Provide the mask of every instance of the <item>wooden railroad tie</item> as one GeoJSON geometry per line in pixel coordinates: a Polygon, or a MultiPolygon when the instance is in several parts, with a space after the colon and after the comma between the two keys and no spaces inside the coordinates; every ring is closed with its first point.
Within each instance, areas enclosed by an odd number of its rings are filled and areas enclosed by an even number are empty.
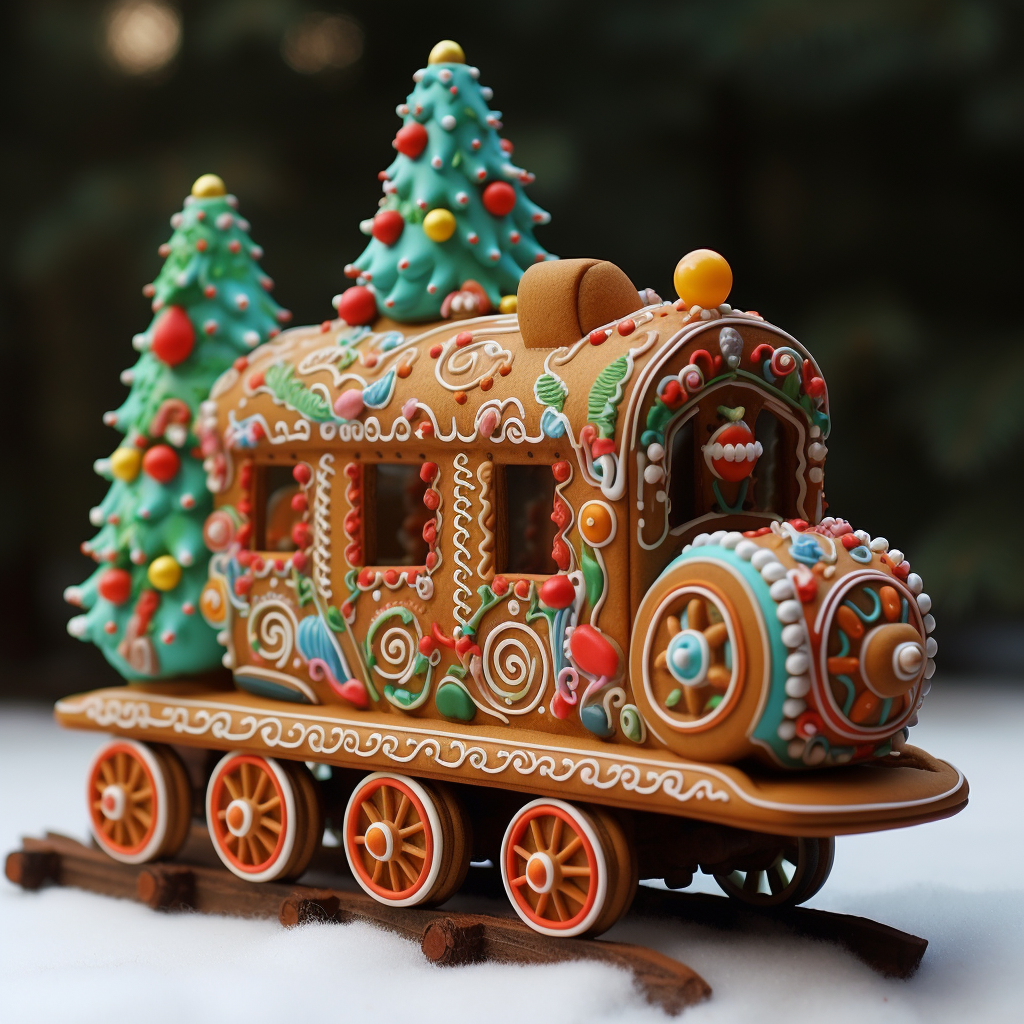
{"type": "MultiPolygon", "coordinates": [[[[587,959],[630,971],[647,999],[672,1014],[711,996],[709,984],[687,966],[653,950],[636,945],[598,940],[547,937],[528,928],[517,918],[453,911],[449,909],[398,908],[382,905],[361,892],[329,887],[278,883],[254,885],[235,877],[216,862],[209,844],[197,829],[184,852],[189,862],[159,862],[135,867],[115,862],[97,848],[51,832],[44,839],[24,838],[21,849],[8,854],[5,874],[14,883],[30,891],[48,884],[71,886],[106,895],[134,899],[160,911],[191,909],[202,912],[277,919],[287,928],[312,922],[328,923],[367,922],[418,942],[426,958],[441,967],[492,961],[531,964],[587,959]]],[[[905,978],[915,973],[927,947],[928,941],[864,918],[802,908],[767,913],[737,904],[725,897],[664,891],[641,886],[630,914],[742,931],[778,927],[801,935],[836,942],[884,975],[905,978]]],[[[324,850],[319,867],[338,870],[337,851],[324,850]]]]}

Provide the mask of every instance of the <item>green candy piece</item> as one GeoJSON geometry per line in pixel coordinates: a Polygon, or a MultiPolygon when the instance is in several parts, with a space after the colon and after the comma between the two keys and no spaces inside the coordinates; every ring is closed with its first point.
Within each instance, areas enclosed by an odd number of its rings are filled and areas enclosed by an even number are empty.
{"type": "Polygon", "coordinates": [[[679,688],[672,690],[666,699],[665,704],[667,708],[673,708],[678,704],[682,697],[682,690],[679,688]]]}
{"type": "Polygon", "coordinates": [[[438,688],[435,697],[435,702],[438,712],[448,718],[466,722],[472,721],[476,713],[476,707],[464,688],[453,683],[446,683],[438,688]]]}

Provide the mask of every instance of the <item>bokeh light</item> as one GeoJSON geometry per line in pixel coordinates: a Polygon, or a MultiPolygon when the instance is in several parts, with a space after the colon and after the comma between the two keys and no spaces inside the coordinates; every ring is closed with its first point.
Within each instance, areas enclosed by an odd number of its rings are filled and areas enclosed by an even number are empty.
{"type": "Polygon", "coordinates": [[[172,60],[180,48],[182,35],[180,15],[174,7],[158,0],[121,0],[109,8],[106,20],[106,46],[110,58],[119,71],[132,75],[144,75],[160,70],[172,60]]]}
{"type": "Polygon", "coordinates": [[[282,39],[281,52],[286,64],[294,70],[303,74],[312,74],[345,68],[358,60],[363,51],[364,37],[363,30],[355,20],[345,15],[312,12],[302,17],[290,26],[282,39]]]}

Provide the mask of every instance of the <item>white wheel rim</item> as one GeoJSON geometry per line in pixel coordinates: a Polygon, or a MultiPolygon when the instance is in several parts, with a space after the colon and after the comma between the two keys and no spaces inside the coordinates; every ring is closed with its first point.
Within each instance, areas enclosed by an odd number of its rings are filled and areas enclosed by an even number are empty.
{"type": "Polygon", "coordinates": [[[284,837],[277,857],[268,867],[259,872],[247,872],[237,867],[226,854],[217,838],[214,824],[216,811],[213,806],[215,783],[227,769],[232,761],[245,755],[233,752],[225,755],[217,764],[212,774],[207,788],[206,803],[207,825],[214,848],[222,862],[237,877],[256,883],[275,880],[284,873],[294,850],[297,830],[295,794],[291,781],[279,762],[271,758],[261,758],[268,767],[281,787],[285,809],[284,837]]]}
{"type": "Polygon", "coordinates": [[[90,812],[90,829],[98,844],[108,855],[122,863],[139,864],[154,859],[158,854],[167,834],[169,811],[167,800],[167,782],[162,766],[146,745],[133,740],[119,739],[106,744],[98,750],[90,763],[87,775],[87,807],[91,809],[94,796],[91,790],[93,775],[99,763],[113,746],[129,746],[149,770],[154,784],[154,814],[157,822],[150,839],[141,849],[133,854],[127,854],[112,844],[94,823],[93,814],[90,812]]]}
{"type": "Polygon", "coordinates": [[[346,858],[355,879],[362,889],[376,901],[385,905],[398,907],[418,905],[428,897],[436,882],[443,859],[443,838],[440,819],[433,799],[416,780],[405,776],[384,772],[377,772],[369,775],[358,785],[348,800],[343,821],[342,832],[346,858]],[[354,856],[348,841],[350,816],[355,808],[356,814],[365,797],[361,797],[368,785],[378,780],[395,781],[409,787],[417,796],[425,809],[433,847],[431,862],[427,875],[415,892],[402,899],[387,899],[368,885],[354,861],[354,856]]]}
{"type": "Polygon", "coordinates": [[[500,862],[501,878],[509,900],[520,919],[529,927],[538,933],[556,937],[570,937],[581,934],[591,928],[606,908],[608,895],[608,869],[604,846],[591,826],[576,807],[565,801],[540,798],[527,803],[514,815],[506,829],[501,845],[500,862]],[[530,810],[539,806],[559,808],[569,816],[575,829],[586,836],[594,852],[597,875],[597,889],[593,905],[584,919],[570,928],[549,928],[541,925],[526,915],[520,906],[507,872],[507,855],[511,835],[520,819],[530,810]]]}

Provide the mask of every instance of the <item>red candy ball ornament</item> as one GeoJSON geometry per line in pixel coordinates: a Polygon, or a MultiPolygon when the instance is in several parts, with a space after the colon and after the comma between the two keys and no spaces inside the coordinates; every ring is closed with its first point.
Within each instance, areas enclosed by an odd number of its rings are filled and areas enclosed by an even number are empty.
{"type": "Polygon", "coordinates": [[[109,569],[100,576],[98,583],[98,590],[101,597],[115,605],[122,605],[128,600],[131,594],[132,581],[130,573],[123,569],[109,569]]]}
{"type": "Polygon", "coordinates": [[[338,316],[352,326],[368,325],[376,318],[377,314],[376,300],[374,294],[364,286],[355,285],[347,289],[341,294],[337,308],[338,316]]]}
{"type": "Polygon", "coordinates": [[[143,456],[142,465],[143,471],[152,478],[162,484],[167,484],[174,478],[180,468],[180,458],[173,448],[163,443],[152,447],[143,456]]]}
{"type": "Polygon", "coordinates": [[[195,331],[189,316],[181,306],[173,305],[167,308],[154,327],[152,341],[152,352],[156,357],[169,366],[178,365],[190,355],[194,347],[195,339],[195,331]]]}
{"type": "Polygon", "coordinates": [[[391,246],[395,244],[401,235],[405,225],[404,218],[397,210],[386,210],[380,212],[373,218],[372,236],[384,244],[391,246]]]}
{"type": "Polygon", "coordinates": [[[506,182],[491,182],[484,190],[482,198],[485,209],[493,216],[500,217],[507,215],[514,208],[516,201],[516,194],[514,188],[506,182]]]}
{"type": "Polygon", "coordinates": [[[418,122],[413,121],[406,125],[397,132],[394,142],[394,147],[402,154],[412,159],[419,157],[428,143],[428,133],[426,128],[418,122]]]}

